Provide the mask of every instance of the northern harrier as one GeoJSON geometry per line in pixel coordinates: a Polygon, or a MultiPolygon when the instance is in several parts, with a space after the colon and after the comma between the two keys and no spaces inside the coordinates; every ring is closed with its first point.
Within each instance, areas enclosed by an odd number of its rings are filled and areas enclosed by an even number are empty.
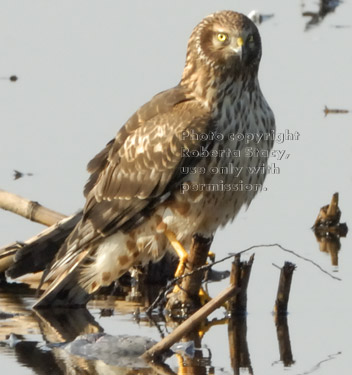
{"type": "Polygon", "coordinates": [[[84,305],[101,286],[109,285],[134,265],[160,259],[166,252],[176,247],[180,243],[187,249],[195,232],[209,238],[217,229],[233,219],[243,205],[249,204],[264,181],[268,155],[272,147],[275,128],[274,116],[260,89],[257,76],[261,53],[261,40],[256,26],[244,15],[231,11],[221,11],[208,16],[195,27],[189,40],[185,66],[181,81],[177,86],[158,94],[136,112],[119,131],[116,136],[87,166],[91,175],[84,191],[86,199],[82,217],[61,248],[45,275],[45,280],[52,281],[35,306],[84,305]]]}

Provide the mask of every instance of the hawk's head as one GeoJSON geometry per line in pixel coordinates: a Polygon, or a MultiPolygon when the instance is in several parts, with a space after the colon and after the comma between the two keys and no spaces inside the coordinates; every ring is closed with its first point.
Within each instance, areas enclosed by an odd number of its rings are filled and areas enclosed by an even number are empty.
{"type": "Polygon", "coordinates": [[[231,72],[237,75],[246,72],[257,72],[261,56],[261,39],[257,27],[249,18],[242,14],[232,11],[221,11],[210,15],[204,19],[197,25],[193,31],[188,44],[187,58],[186,63],[186,69],[193,70],[197,65],[197,69],[203,67],[210,67],[216,70],[231,72]]]}

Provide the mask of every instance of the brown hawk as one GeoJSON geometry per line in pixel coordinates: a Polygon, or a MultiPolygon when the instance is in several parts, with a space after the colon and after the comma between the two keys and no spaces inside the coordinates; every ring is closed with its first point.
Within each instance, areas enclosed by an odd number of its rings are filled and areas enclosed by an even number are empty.
{"type": "Polygon", "coordinates": [[[260,89],[257,75],[261,54],[261,40],[256,25],[244,15],[231,11],[220,11],[205,18],[194,29],[189,40],[185,66],[181,81],[177,86],[158,94],[136,112],[119,131],[116,136],[87,166],[91,175],[85,189],[86,203],[83,210],[83,216],[60,249],[45,275],[45,281],[52,280],[48,287],[34,307],[74,305],[84,305],[92,294],[102,286],[109,285],[134,265],[160,259],[165,253],[181,244],[187,249],[190,245],[192,236],[197,233],[209,238],[217,229],[233,219],[243,205],[249,205],[264,180],[266,173],[253,173],[253,168],[266,167],[268,155],[272,147],[275,124],[273,114],[260,89]]]}

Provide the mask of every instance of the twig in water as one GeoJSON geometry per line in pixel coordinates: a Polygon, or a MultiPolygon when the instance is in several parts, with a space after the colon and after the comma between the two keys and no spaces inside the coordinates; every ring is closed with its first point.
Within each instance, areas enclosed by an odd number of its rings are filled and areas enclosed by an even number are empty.
{"type": "MultiPolygon", "coordinates": [[[[268,244],[254,245],[247,248],[236,253],[231,253],[227,256],[219,260],[207,265],[201,267],[197,270],[192,271],[195,272],[201,270],[205,270],[213,266],[213,265],[221,263],[236,256],[255,249],[269,247],[277,247],[283,251],[287,252],[303,260],[312,264],[316,267],[322,272],[326,274],[332,278],[336,280],[341,281],[341,278],[335,276],[330,273],[324,269],[318,264],[310,259],[298,254],[295,251],[284,248],[282,245],[275,243],[273,244],[268,244]]],[[[181,277],[185,277],[190,276],[187,274],[185,274],[181,277]]]]}
{"type": "Polygon", "coordinates": [[[341,352],[336,352],[338,353],[327,355],[329,356],[325,359],[319,362],[311,369],[303,373],[297,374],[298,375],[308,375],[314,372],[320,368],[321,364],[323,364],[323,363],[334,359],[339,355],[343,353],[341,352]]]}
{"type": "Polygon", "coordinates": [[[161,341],[145,352],[142,357],[143,358],[149,361],[152,360],[157,360],[159,355],[160,354],[167,350],[182,337],[183,337],[185,333],[189,332],[197,327],[202,320],[219,307],[233,295],[239,292],[239,288],[237,288],[233,285],[230,285],[217,296],[206,304],[180,325],[170,334],[165,338],[161,341]]]}
{"type": "Polygon", "coordinates": [[[284,248],[282,245],[278,244],[269,244],[265,245],[260,245],[257,247],[277,247],[284,251],[289,253],[303,260],[312,264],[316,267],[322,272],[326,274],[332,278],[336,280],[341,281],[342,279],[333,275],[324,269],[318,264],[312,260],[296,253],[295,251],[284,248]]]}
{"type": "Polygon", "coordinates": [[[255,249],[269,247],[277,247],[283,251],[287,252],[303,260],[312,264],[316,267],[322,272],[326,274],[332,278],[341,282],[341,278],[335,276],[330,273],[324,269],[318,264],[310,259],[298,254],[295,251],[284,248],[282,245],[276,243],[272,244],[268,244],[254,245],[247,248],[236,253],[232,253],[225,257],[219,260],[203,266],[196,269],[191,272],[183,274],[182,276],[173,279],[168,282],[167,285],[160,290],[159,294],[154,301],[149,307],[145,313],[150,314],[152,311],[160,302],[169,291],[183,278],[191,276],[193,273],[209,269],[216,264],[221,263],[236,256],[255,249]]]}

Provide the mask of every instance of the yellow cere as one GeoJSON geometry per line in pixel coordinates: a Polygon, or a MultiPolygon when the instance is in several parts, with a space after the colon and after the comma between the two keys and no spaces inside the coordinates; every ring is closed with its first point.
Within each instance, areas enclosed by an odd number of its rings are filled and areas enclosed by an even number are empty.
{"type": "Polygon", "coordinates": [[[224,33],[218,33],[217,37],[220,42],[223,42],[227,40],[227,35],[224,33]]]}
{"type": "Polygon", "coordinates": [[[242,37],[238,37],[240,38],[237,38],[237,42],[238,46],[240,46],[241,47],[244,43],[242,37]]]}

